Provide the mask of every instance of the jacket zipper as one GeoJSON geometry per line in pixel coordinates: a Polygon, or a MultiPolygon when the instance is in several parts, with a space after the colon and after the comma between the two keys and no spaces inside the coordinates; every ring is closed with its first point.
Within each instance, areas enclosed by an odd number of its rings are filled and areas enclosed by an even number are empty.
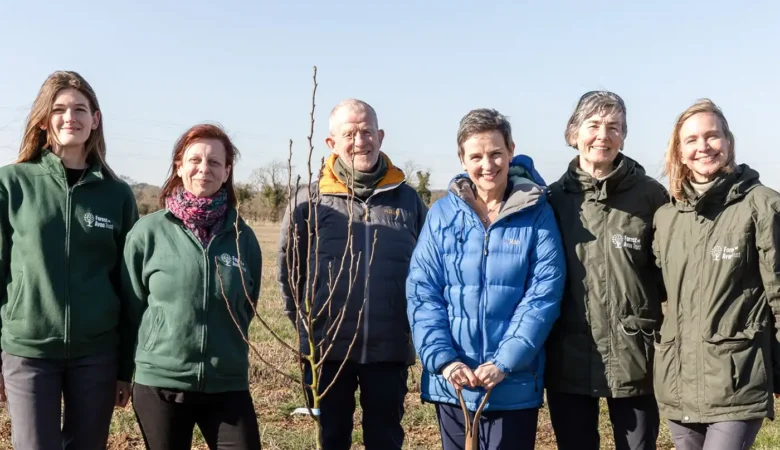
{"type": "MultiPolygon", "coordinates": [[[[365,251],[363,259],[364,262],[365,274],[368,275],[370,268],[370,251],[373,240],[371,239],[370,212],[370,208],[369,201],[374,195],[392,190],[401,185],[403,183],[396,183],[396,184],[385,186],[375,189],[373,193],[364,201],[354,195],[344,194],[329,194],[339,197],[343,197],[354,202],[356,201],[363,204],[365,208],[364,218],[365,224],[365,234],[364,241],[365,251]]],[[[364,363],[367,359],[367,346],[369,331],[368,326],[369,304],[369,286],[365,284],[364,295],[365,305],[363,308],[363,317],[359,326],[363,326],[363,342],[361,348],[361,362],[364,363]]]]}
{"type": "MultiPolygon", "coordinates": [[[[610,316],[607,320],[618,322],[616,309],[615,311],[616,302],[610,300],[610,265],[608,261],[610,253],[610,248],[611,238],[608,232],[609,213],[610,209],[607,205],[603,205],[604,207],[605,219],[603,223],[604,230],[602,236],[605,236],[604,243],[605,248],[604,251],[605,259],[604,263],[605,269],[605,298],[610,316]]],[[[609,332],[610,352],[610,358],[608,358],[607,382],[607,388],[611,390],[613,386],[611,382],[613,378],[614,354],[617,347],[615,340],[614,327],[612,322],[608,328],[609,332]]]]}
{"type": "MultiPolygon", "coordinates": [[[[702,288],[702,280],[704,280],[704,268],[707,262],[709,244],[711,235],[711,231],[708,225],[704,231],[703,248],[704,257],[695,259],[700,261],[699,274],[700,272],[698,287],[697,297],[703,296],[704,292],[702,288]]],[[[699,399],[704,398],[703,393],[700,397],[699,393],[703,390],[702,383],[699,382],[700,377],[696,377],[697,381],[696,397],[697,401],[695,402],[697,415],[701,418],[701,403],[699,399]]],[[[698,348],[696,352],[696,367],[703,367],[703,345],[700,338],[697,341],[698,348]]],[[[700,306],[695,314],[698,319],[695,325],[696,335],[700,335],[702,310],[700,306]]],[[[694,221],[693,228],[698,228],[698,213],[694,208],[694,221]]],[[[682,407],[682,395],[680,395],[680,404],[682,407]]],[[[699,303],[693,302],[692,306],[699,303]]],[[[684,343],[684,338],[680,340],[684,343]]]]}
{"type": "MultiPolygon", "coordinates": [[[[371,232],[370,217],[370,207],[367,200],[364,204],[365,208],[365,213],[364,217],[365,221],[365,237],[364,241],[365,249],[363,258],[366,277],[368,277],[370,268],[370,259],[371,243],[372,241],[370,237],[371,232]]],[[[366,282],[364,296],[365,294],[365,303],[362,322],[363,330],[363,339],[361,357],[361,363],[365,364],[367,361],[367,346],[369,330],[368,327],[369,305],[370,305],[369,296],[370,286],[366,282]]]]}
{"type": "MultiPolygon", "coordinates": [[[[70,273],[69,269],[70,263],[71,219],[72,213],[72,197],[75,187],[81,184],[88,167],[82,173],[78,181],[72,186],[67,187],[66,205],[66,234],[65,257],[65,265],[64,269],[65,273],[65,312],[64,335],[64,355],[65,359],[70,359],[71,329],[71,311],[69,294],[70,284],[70,273]]],[[[67,172],[65,174],[65,182],[67,186],[67,172]]]]}
{"type": "Polygon", "coordinates": [[[203,316],[200,351],[201,355],[201,360],[199,363],[197,378],[197,392],[203,392],[205,384],[205,366],[206,352],[207,334],[209,285],[210,273],[210,269],[208,256],[210,247],[217,237],[225,233],[225,229],[213,235],[208,245],[204,248],[198,238],[185,226],[181,225],[186,234],[190,236],[202,250],[204,265],[203,298],[202,302],[203,308],[203,316]]]}
{"type": "Polygon", "coordinates": [[[485,351],[484,346],[485,339],[484,320],[484,311],[486,307],[488,291],[486,271],[488,253],[489,237],[489,232],[490,226],[485,232],[482,256],[482,282],[483,292],[482,299],[479,306],[478,325],[478,329],[482,332],[478,333],[480,338],[479,345],[480,364],[484,364],[485,360],[484,355],[485,351]]]}

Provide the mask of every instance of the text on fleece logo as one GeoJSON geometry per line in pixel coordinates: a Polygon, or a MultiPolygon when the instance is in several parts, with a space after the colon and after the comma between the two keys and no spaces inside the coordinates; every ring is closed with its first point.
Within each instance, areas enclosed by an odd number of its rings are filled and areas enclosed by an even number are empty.
{"type": "Polygon", "coordinates": [[[623,234],[614,234],[611,239],[616,249],[626,249],[641,250],[642,248],[641,240],[635,237],[631,237],[623,234]]]}
{"type": "MultiPolygon", "coordinates": [[[[239,259],[235,256],[230,255],[226,253],[219,256],[219,261],[224,265],[230,267],[239,267],[239,259]]],[[[242,260],[241,263],[241,270],[246,272],[246,267],[242,260]]]]}
{"type": "Polygon", "coordinates": [[[88,212],[83,217],[87,227],[101,228],[108,229],[113,229],[114,226],[111,220],[103,217],[98,216],[88,212]]]}
{"type": "Polygon", "coordinates": [[[740,257],[740,253],[738,250],[739,247],[725,247],[717,245],[712,248],[711,252],[714,261],[718,261],[736,259],[740,257]]]}

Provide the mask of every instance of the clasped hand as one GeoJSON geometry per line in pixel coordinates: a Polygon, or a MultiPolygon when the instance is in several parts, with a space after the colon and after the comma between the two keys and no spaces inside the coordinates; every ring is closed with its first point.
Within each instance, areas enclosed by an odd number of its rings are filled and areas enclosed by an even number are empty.
{"type": "Polygon", "coordinates": [[[464,387],[475,388],[479,386],[483,386],[487,389],[491,389],[498,384],[505,378],[505,374],[491,362],[484,363],[473,371],[463,362],[455,361],[445,367],[442,373],[444,377],[457,391],[464,387]]]}

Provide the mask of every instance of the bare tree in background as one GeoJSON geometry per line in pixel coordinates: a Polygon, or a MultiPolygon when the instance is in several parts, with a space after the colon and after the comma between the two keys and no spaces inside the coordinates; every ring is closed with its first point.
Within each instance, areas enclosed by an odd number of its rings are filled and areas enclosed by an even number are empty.
{"type": "MultiPolygon", "coordinates": [[[[293,180],[291,167],[293,142],[290,140],[289,157],[284,171],[276,162],[255,171],[264,186],[276,186],[282,173],[287,177],[284,194],[286,198],[293,199],[285,212],[290,220],[287,235],[287,280],[283,280],[292,292],[296,305],[297,347],[284,340],[271,328],[258,311],[256,305],[252,304],[255,316],[260,324],[273,336],[278,345],[292,352],[298,362],[298,374],[291,375],[263,358],[259,344],[253,343],[241,330],[227,299],[223,294],[229,312],[250,350],[266,365],[300,387],[306,397],[312,401],[305,406],[315,423],[317,432],[316,443],[318,449],[322,448],[322,430],[318,411],[322,400],[337,381],[349,357],[345,357],[331,383],[327,386],[321,385],[322,367],[331,350],[346,315],[352,287],[357,281],[357,267],[364,255],[354,250],[352,227],[353,209],[349,207],[347,220],[348,232],[343,256],[340,261],[321,267],[317,256],[319,252],[319,233],[317,216],[320,197],[318,191],[311,188],[313,180],[312,164],[315,102],[317,87],[317,69],[315,65],[314,70],[307,167],[308,171],[308,183],[301,186],[300,175],[293,180]],[[296,221],[292,220],[296,210],[298,196],[303,194],[306,206],[305,230],[299,230],[296,221]],[[349,282],[347,300],[340,309],[333,311],[333,301],[337,286],[345,282],[349,282]],[[327,286],[315,285],[321,274],[327,274],[327,286]],[[327,291],[325,301],[315,305],[315,294],[322,296],[323,290],[327,291]],[[323,323],[325,331],[323,336],[315,336],[313,330],[323,323]],[[308,242],[301,242],[297,237],[302,233],[309,237],[308,242]],[[308,382],[306,375],[307,369],[311,376],[308,382]]],[[[370,273],[377,236],[374,232],[366,277],[362,282],[368,287],[370,273]]],[[[358,326],[352,338],[347,355],[351,353],[362,327],[358,326]]],[[[354,196],[354,180],[350,180],[349,206],[354,196]]],[[[366,300],[364,295],[358,317],[360,324],[366,300]]],[[[238,222],[236,222],[236,242],[238,251],[238,222]]],[[[248,291],[244,283],[245,298],[250,301],[248,291]]],[[[317,174],[325,162],[321,160],[317,174]]],[[[240,265],[241,254],[239,250],[238,255],[240,265]]]]}
{"type": "Polygon", "coordinates": [[[266,218],[272,221],[278,221],[281,217],[285,204],[289,198],[289,190],[287,184],[290,177],[291,169],[287,163],[276,160],[254,170],[250,177],[251,183],[260,197],[267,215],[266,218]]]}
{"type": "Polygon", "coordinates": [[[423,170],[420,165],[413,160],[407,160],[403,165],[402,170],[405,176],[406,183],[416,189],[417,187],[417,180],[416,173],[421,170],[423,170]]]}

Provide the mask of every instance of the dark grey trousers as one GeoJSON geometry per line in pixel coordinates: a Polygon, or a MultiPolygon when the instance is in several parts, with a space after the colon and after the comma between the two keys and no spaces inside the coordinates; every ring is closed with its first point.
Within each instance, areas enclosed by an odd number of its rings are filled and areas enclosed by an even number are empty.
{"type": "MultiPolygon", "coordinates": [[[[547,401],[552,424],[559,450],[598,450],[601,446],[598,426],[599,416],[599,398],[590,396],[547,391],[547,401]]],[[[657,404],[653,395],[623,398],[607,398],[609,415],[617,450],[655,450],[660,421],[657,404]]]]}
{"type": "Polygon", "coordinates": [[[751,447],[763,423],[762,418],[743,421],[729,421],[713,423],[684,423],[676,421],[668,421],[669,427],[676,450],[746,450],[751,447]]]}
{"type": "Polygon", "coordinates": [[[117,356],[114,352],[67,360],[41,359],[19,357],[2,352],[3,373],[7,397],[7,406],[11,417],[12,443],[15,450],[105,450],[115,401],[117,374],[117,356]]]}

